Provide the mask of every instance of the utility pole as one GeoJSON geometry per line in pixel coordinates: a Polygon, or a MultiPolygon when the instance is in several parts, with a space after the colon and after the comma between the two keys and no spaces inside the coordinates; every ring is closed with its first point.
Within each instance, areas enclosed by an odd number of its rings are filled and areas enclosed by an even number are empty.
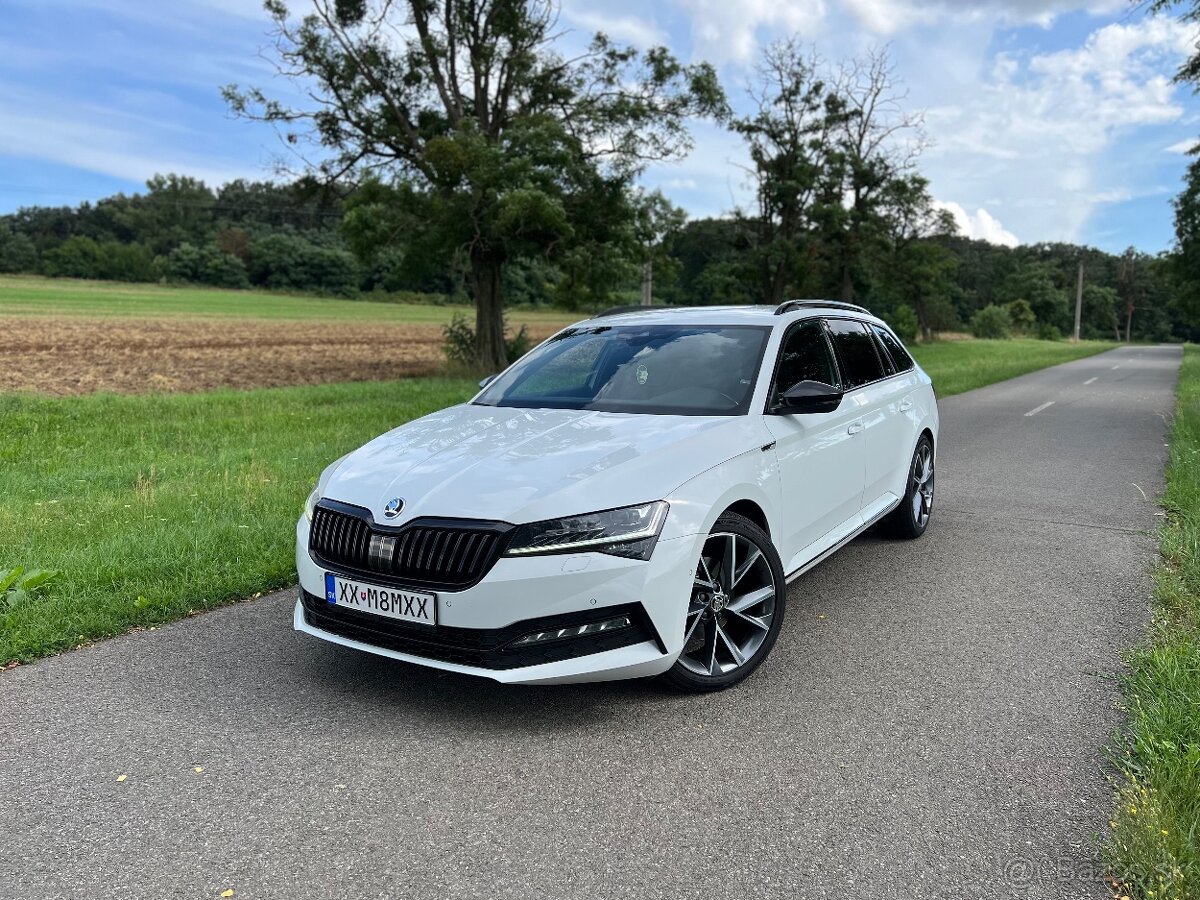
{"type": "Polygon", "coordinates": [[[1084,270],[1082,256],[1079,261],[1078,268],[1077,286],[1075,310],[1074,325],[1074,342],[1080,341],[1081,318],[1084,270]]]}
{"type": "Polygon", "coordinates": [[[647,259],[642,266],[642,289],[641,306],[651,306],[653,302],[653,276],[652,271],[653,265],[651,260],[647,259]]]}

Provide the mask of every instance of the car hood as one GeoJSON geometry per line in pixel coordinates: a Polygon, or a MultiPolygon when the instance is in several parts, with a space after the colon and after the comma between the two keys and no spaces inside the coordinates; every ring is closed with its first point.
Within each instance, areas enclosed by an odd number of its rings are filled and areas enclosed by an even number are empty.
{"type": "Polygon", "coordinates": [[[478,518],[519,523],[652,501],[667,497],[673,489],[719,463],[760,446],[768,440],[757,417],[706,417],[645,415],[569,410],[503,408],[466,404],[444,410],[403,425],[369,442],[336,464],[323,484],[322,496],[370,509],[377,522],[399,525],[422,516],[478,518]],[[381,512],[389,500],[398,497],[405,501],[401,515],[388,521],[381,512]]]}

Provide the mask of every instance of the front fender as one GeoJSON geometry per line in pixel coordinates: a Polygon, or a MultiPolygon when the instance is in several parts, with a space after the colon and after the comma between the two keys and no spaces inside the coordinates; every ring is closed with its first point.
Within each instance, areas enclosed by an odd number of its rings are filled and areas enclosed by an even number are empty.
{"type": "Polygon", "coordinates": [[[667,499],[671,508],[663,534],[664,538],[707,535],[722,512],[738,501],[751,501],[762,509],[771,535],[780,535],[780,518],[778,506],[780,491],[778,460],[773,445],[764,450],[756,448],[731,459],[696,476],[676,488],[667,499]]]}

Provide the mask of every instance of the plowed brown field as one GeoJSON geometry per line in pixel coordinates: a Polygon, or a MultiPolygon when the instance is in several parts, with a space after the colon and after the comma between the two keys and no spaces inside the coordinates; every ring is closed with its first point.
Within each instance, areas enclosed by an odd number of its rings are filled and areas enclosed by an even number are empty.
{"type": "MultiPolygon", "coordinates": [[[[120,393],[193,392],[225,387],[246,388],[389,379],[436,374],[445,366],[440,325],[420,323],[348,323],[204,318],[126,319],[34,316],[30,317],[0,317],[0,391],[29,390],[62,396],[104,391],[120,393]]],[[[530,325],[530,337],[539,341],[558,329],[552,325],[530,325]]]]}

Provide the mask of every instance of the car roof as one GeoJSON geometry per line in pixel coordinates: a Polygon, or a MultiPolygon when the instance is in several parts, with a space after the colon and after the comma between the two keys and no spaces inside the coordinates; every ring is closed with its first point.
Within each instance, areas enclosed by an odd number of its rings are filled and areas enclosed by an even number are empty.
{"type": "Polygon", "coordinates": [[[772,327],[789,324],[802,318],[825,317],[853,318],[883,325],[881,320],[867,311],[830,301],[812,300],[777,313],[778,307],[771,305],[742,305],[679,307],[632,307],[611,311],[577,323],[576,326],[605,324],[617,326],[622,325],[676,324],[683,325],[755,325],[772,327]]]}

